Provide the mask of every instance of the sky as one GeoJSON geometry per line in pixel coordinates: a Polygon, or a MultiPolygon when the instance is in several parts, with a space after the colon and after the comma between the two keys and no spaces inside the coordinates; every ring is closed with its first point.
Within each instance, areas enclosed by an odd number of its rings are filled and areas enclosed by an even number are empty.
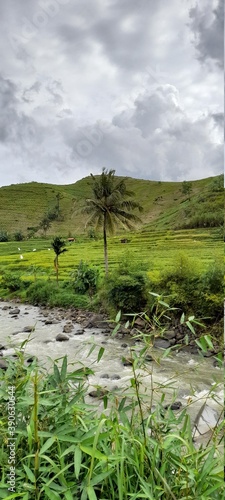
{"type": "Polygon", "coordinates": [[[101,173],[102,168],[114,169],[117,175],[153,180],[175,181],[192,180],[218,175],[223,172],[223,0],[93,0],[7,0],[0,3],[0,186],[32,181],[59,184],[70,184],[88,175],[101,173]]]}

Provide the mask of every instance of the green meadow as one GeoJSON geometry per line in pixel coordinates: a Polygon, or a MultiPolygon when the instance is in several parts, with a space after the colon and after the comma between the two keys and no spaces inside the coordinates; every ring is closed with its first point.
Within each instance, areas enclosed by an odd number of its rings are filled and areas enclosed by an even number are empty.
{"type": "MultiPolygon", "coordinates": [[[[145,263],[151,278],[163,271],[171,270],[183,254],[188,258],[189,262],[195,266],[199,272],[204,272],[209,264],[223,259],[223,243],[217,229],[197,229],[170,231],[160,231],[143,229],[136,232],[127,233],[128,243],[121,243],[121,234],[108,239],[109,262],[109,269],[113,270],[124,258],[136,263],[145,263]]],[[[0,243],[0,271],[8,270],[14,272],[20,272],[22,276],[32,280],[36,276],[46,279],[53,279],[54,271],[54,253],[51,247],[51,239],[40,238],[18,242],[13,241],[0,243]]],[[[75,242],[67,243],[67,252],[60,256],[60,266],[59,275],[60,279],[67,279],[72,271],[76,268],[81,260],[97,267],[104,273],[103,241],[100,237],[97,241],[83,237],[78,237],[75,242]]]]}

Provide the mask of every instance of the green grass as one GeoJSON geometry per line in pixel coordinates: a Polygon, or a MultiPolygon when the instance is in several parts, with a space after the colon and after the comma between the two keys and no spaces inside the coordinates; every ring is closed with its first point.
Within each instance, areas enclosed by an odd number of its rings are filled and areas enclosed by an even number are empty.
{"type": "MultiPolygon", "coordinates": [[[[216,233],[216,229],[169,231],[151,231],[143,229],[129,234],[129,243],[121,244],[119,235],[109,239],[109,267],[112,271],[125,256],[129,257],[134,262],[146,262],[149,271],[159,272],[171,269],[180,255],[184,253],[193,264],[197,265],[199,272],[204,271],[207,266],[215,260],[223,260],[223,243],[216,233]]],[[[37,265],[37,274],[44,277],[44,273],[54,272],[53,260],[55,255],[51,247],[51,240],[38,239],[19,242],[0,243],[0,271],[18,271],[22,273],[23,277],[28,276],[37,265]],[[19,259],[21,254],[24,259],[19,259]]],[[[59,258],[60,267],[59,272],[60,279],[66,279],[82,260],[99,267],[102,272],[104,271],[103,242],[101,238],[97,241],[81,238],[76,242],[67,245],[68,251],[59,258]]]]}
{"type": "MultiPolygon", "coordinates": [[[[60,206],[64,218],[62,222],[54,222],[49,231],[50,235],[60,234],[67,237],[70,232],[73,236],[85,233],[85,224],[87,219],[81,211],[85,198],[90,197],[91,193],[89,182],[89,178],[84,178],[74,184],[68,185],[58,185],[33,182],[8,186],[0,188],[0,230],[6,230],[11,234],[20,229],[26,236],[28,227],[33,227],[38,225],[46,209],[52,209],[56,201],[56,195],[61,194],[60,206]]],[[[163,229],[175,228],[189,221],[199,210],[203,213],[210,212],[217,213],[221,222],[223,215],[223,191],[214,192],[212,187],[218,177],[193,181],[192,185],[193,189],[189,201],[186,196],[182,194],[182,182],[158,182],[138,179],[126,178],[127,188],[135,193],[135,200],[143,206],[142,222],[139,227],[163,229]]]]}

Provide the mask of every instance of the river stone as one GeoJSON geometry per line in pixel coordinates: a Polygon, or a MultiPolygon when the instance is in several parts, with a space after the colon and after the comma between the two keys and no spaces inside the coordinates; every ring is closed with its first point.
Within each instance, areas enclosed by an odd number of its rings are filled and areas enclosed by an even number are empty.
{"type": "Polygon", "coordinates": [[[63,331],[65,333],[71,333],[73,329],[73,325],[71,324],[66,324],[65,326],[64,324],[63,331]]]}
{"type": "Polygon", "coordinates": [[[5,360],[4,359],[0,359],[0,369],[5,370],[6,370],[8,366],[5,360]]]}
{"type": "Polygon", "coordinates": [[[18,315],[20,313],[20,309],[19,308],[15,308],[15,309],[9,311],[9,314],[12,315],[18,315]]]}
{"type": "Polygon", "coordinates": [[[105,389],[98,388],[97,390],[94,390],[88,393],[89,396],[95,398],[101,398],[105,396],[109,391],[105,389]]]}
{"type": "Polygon", "coordinates": [[[103,374],[99,376],[101,377],[99,378],[109,379],[109,375],[107,374],[103,374]]]}
{"type": "Polygon", "coordinates": [[[182,403],[179,401],[175,401],[174,403],[168,404],[164,406],[164,409],[178,410],[182,407],[182,403]]]}
{"type": "Polygon", "coordinates": [[[75,335],[80,335],[84,334],[84,329],[79,329],[75,331],[74,334],[75,335]]]}
{"type": "Polygon", "coordinates": [[[169,330],[163,333],[163,337],[167,340],[169,340],[174,339],[176,335],[174,331],[175,330],[169,330]]]}
{"type": "Polygon", "coordinates": [[[6,305],[2,307],[2,310],[6,310],[11,309],[11,308],[10,304],[9,306],[6,305]]]}
{"type": "Polygon", "coordinates": [[[156,338],[154,343],[154,347],[166,349],[170,347],[170,342],[168,340],[161,338],[156,338]]]}
{"type": "Polygon", "coordinates": [[[35,329],[35,327],[33,326],[26,326],[23,328],[23,332],[25,332],[29,333],[34,331],[35,329]]]}
{"type": "Polygon", "coordinates": [[[123,359],[122,362],[123,366],[132,366],[133,362],[134,361],[130,358],[125,358],[127,359],[123,359]]]}
{"type": "Polygon", "coordinates": [[[59,333],[56,337],[56,341],[60,341],[60,342],[64,341],[68,341],[69,339],[69,337],[64,333],[59,333]]]}
{"type": "Polygon", "coordinates": [[[110,377],[112,381],[113,380],[118,380],[122,378],[119,376],[120,375],[115,374],[110,377]]]}
{"type": "Polygon", "coordinates": [[[144,359],[146,362],[150,362],[154,360],[154,359],[151,355],[147,354],[144,359]]]}
{"type": "Polygon", "coordinates": [[[128,347],[128,344],[124,343],[120,345],[122,346],[120,347],[124,348],[128,347]]]}
{"type": "Polygon", "coordinates": [[[3,350],[7,349],[6,348],[4,345],[0,344],[0,351],[3,350]]]}
{"type": "Polygon", "coordinates": [[[215,428],[218,422],[218,412],[207,404],[203,404],[195,420],[194,426],[194,430],[193,432],[194,436],[198,435],[202,435],[215,428]]]}

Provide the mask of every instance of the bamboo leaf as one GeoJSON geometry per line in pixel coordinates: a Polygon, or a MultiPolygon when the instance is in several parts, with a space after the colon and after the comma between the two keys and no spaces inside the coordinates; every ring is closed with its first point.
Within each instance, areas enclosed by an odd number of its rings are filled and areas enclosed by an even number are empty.
{"type": "Polygon", "coordinates": [[[87,489],[87,493],[89,500],[97,500],[97,499],[93,486],[88,486],[87,489]]]}
{"type": "Polygon", "coordinates": [[[81,445],[80,444],[80,449],[86,454],[92,457],[92,458],[96,458],[100,460],[107,460],[107,456],[103,454],[99,451],[97,449],[93,449],[93,448],[81,445]]]}
{"type": "Polygon", "coordinates": [[[28,479],[33,483],[35,483],[35,477],[33,473],[27,466],[23,464],[23,466],[27,475],[28,479]]]}
{"type": "Polygon", "coordinates": [[[78,445],[75,449],[74,454],[74,469],[75,475],[78,480],[79,477],[80,470],[81,466],[81,462],[82,456],[81,450],[79,446],[78,445]]]}
{"type": "Polygon", "coordinates": [[[59,370],[57,365],[55,363],[53,368],[54,372],[54,376],[57,383],[60,384],[62,382],[59,370]]]}
{"type": "Polygon", "coordinates": [[[44,486],[44,490],[47,496],[50,500],[61,500],[61,499],[60,495],[56,492],[52,491],[48,486],[44,486]]]}
{"type": "Polygon", "coordinates": [[[102,346],[99,350],[97,360],[98,363],[100,361],[104,353],[105,350],[102,346]]]}
{"type": "Polygon", "coordinates": [[[64,381],[65,381],[67,372],[67,356],[64,356],[62,365],[61,370],[61,380],[64,381]]]}
{"type": "Polygon", "coordinates": [[[41,455],[42,454],[49,449],[56,440],[56,437],[54,436],[50,438],[44,443],[44,444],[40,450],[39,454],[41,455]]]}

